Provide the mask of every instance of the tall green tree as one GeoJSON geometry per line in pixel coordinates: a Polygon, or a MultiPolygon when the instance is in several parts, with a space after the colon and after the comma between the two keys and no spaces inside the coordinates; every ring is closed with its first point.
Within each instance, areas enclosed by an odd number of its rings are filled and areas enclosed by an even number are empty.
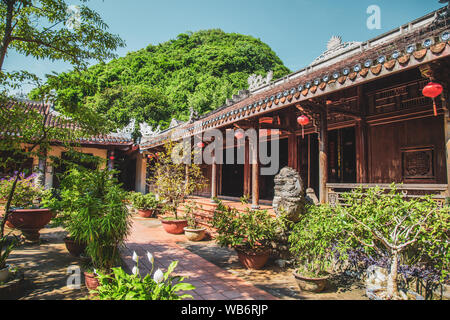
{"type": "MultiPolygon", "coordinates": [[[[37,80],[36,76],[26,70],[5,70],[4,65],[9,51],[13,50],[21,54],[39,59],[48,59],[69,62],[78,72],[86,68],[92,60],[102,61],[115,57],[114,50],[124,45],[123,40],[107,31],[108,27],[97,12],[90,9],[86,4],[89,0],[82,0],[82,5],[77,7],[71,6],[65,0],[0,0],[0,158],[0,164],[3,165],[13,158],[17,163],[18,173],[23,172],[27,158],[44,156],[55,141],[70,149],[80,137],[90,136],[106,132],[105,119],[93,109],[80,103],[71,95],[58,95],[56,91],[60,88],[55,83],[50,82],[40,89],[36,97],[59,105],[58,111],[33,109],[18,101],[13,102],[9,94],[11,88],[18,88],[25,80],[37,80]],[[50,117],[60,126],[47,126],[50,117]]],[[[5,214],[0,224],[0,237],[4,238],[4,227],[10,213],[11,202],[18,182],[21,178],[21,174],[16,174],[5,205],[5,214]]],[[[82,83],[86,91],[90,88],[86,83],[82,83]]],[[[58,82],[60,87],[65,83],[58,82]]]]}
{"type": "Polygon", "coordinates": [[[76,101],[82,101],[108,116],[110,120],[116,121],[121,125],[126,125],[132,117],[156,125],[160,124],[164,128],[168,126],[172,118],[188,121],[190,108],[194,108],[201,115],[223,105],[227,98],[248,87],[247,78],[252,74],[266,75],[269,70],[274,71],[274,78],[281,78],[290,72],[271,48],[260,40],[253,37],[234,33],[226,33],[221,30],[214,29],[180,34],[177,38],[158,45],[152,45],[107,63],[100,63],[81,73],[72,72],[49,78],[49,82],[61,82],[58,94],[71,97],[76,101]]]}

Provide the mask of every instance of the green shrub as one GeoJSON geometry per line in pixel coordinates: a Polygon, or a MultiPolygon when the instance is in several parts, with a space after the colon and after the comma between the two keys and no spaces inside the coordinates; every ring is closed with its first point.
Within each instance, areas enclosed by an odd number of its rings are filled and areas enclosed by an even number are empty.
{"type": "Polygon", "coordinates": [[[217,230],[218,234],[216,240],[221,246],[239,248],[246,251],[252,251],[265,250],[271,245],[271,241],[275,238],[276,231],[281,222],[274,218],[265,210],[251,210],[247,208],[245,212],[240,212],[236,209],[224,206],[222,202],[218,200],[218,205],[214,214],[213,225],[217,230]]]}
{"type": "Polygon", "coordinates": [[[54,200],[52,205],[59,209],[59,213],[63,218],[66,229],[74,240],[81,243],[86,243],[86,253],[91,259],[93,268],[107,271],[118,264],[120,260],[119,247],[125,240],[130,231],[130,225],[129,214],[124,202],[127,193],[122,190],[118,182],[113,176],[114,172],[106,170],[89,170],[71,169],[64,177],[61,183],[61,200],[54,200]]]}
{"type": "MultiPolygon", "coordinates": [[[[11,201],[11,207],[16,208],[33,208],[45,194],[43,187],[34,184],[33,178],[34,180],[35,175],[31,175],[27,177],[22,173],[21,173],[18,180],[16,185],[14,194],[11,201]]],[[[16,177],[14,175],[13,177],[1,179],[0,182],[0,199],[6,202],[6,201],[11,190],[13,184],[16,177]]]]}
{"type": "Polygon", "coordinates": [[[351,248],[363,247],[370,254],[387,255],[390,260],[390,270],[386,297],[390,299],[398,297],[398,269],[400,263],[410,264],[424,263],[440,271],[442,280],[447,277],[450,264],[449,241],[449,206],[439,207],[437,203],[431,196],[425,196],[414,198],[406,198],[402,192],[397,190],[396,186],[392,185],[391,190],[387,191],[377,187],[364,190],[360,188],[349,193],[343,195],[344,203],[336,208],[337,221],[346,235],[338,244],[342,253],[351,248]]]}
{"type": "Polygon", "coordinates": [[[155,195],[151,193],[145,194],[145,195],[141,193],[137,192],[132,192],[130,196],[128,198],[131,203],[133,207],[139,210],[152,210],[157,209],[160,203],[160,201],[156,199],[155,195]]]}
{"type": "Polygon", "coordinates": [[[289,237],[290,250],[294,255],[298,263],[298,270],[302,275],[314,277],[326,275],[331,270],[333,258],[332,248],[337,239],[340,234],[340,230],[335,220],[336,218],[331,207],[327,205],[316,206],[312,205],[306,207],[305,213],[299,222],[295,224],[289,237]]]}

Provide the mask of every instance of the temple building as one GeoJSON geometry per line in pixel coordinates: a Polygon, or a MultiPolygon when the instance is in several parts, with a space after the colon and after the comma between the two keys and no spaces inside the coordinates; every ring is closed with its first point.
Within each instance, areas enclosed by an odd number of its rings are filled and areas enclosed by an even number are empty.
{"type": "MultiPolygon", "coordinates": [[[[249,89],[241,91],[216,110],[186,123],[173,123],[170,129],[141,139],[139,146],[140,157],[138,166],[143,176],[154,160],[148,158],[160,150],[166,141],[172,138],[175,131],[182,132],[180,139],[200,137],[210,129],[219,129],[225,134],[228,129],[252,128],[260,132],[259,137],[264,140],[263,130],[278,130],[280,169],[287,166],[299,171],[306,188],[312,189],[321,203],[337,203],[341,193],[357,187],[378,185],[389,189],[392,182],[404,184],[399,187],[409,195],[434,194],[440,202],[450,195],[448,185],[450,170],[448,155],[450,151],[450,133],[448,108],[449,62],[450,48],[447,9],[443,8],[366,42],[344,42],[336,35],[329,41],[325,52],[306,67],[281,79],[272,81],[270,73],[266,78],[254,76],[249,79],[249,89]]],[[[248,195],[254,208],[271,204],[274,196],[274,176],[260,175],[261,163],[250,164],[247,150],[244,164],[212,164],[202,166],[210,185],[198,195],[238,201],[241,196],[248,195]]],[[[235,149],[241,143],[236,139],[235,149]]],[[[230,146],[223,145],[223,151],[230,146]]]]}
{"type": "MultiPolygon", "coordinates": [[[[201,137],[211,129],[218,129],[225,135],[229,129],[254,129],[258,132],[257,139],[266,140],[276,139],[279,144],[279,168],[288,167],[295,169],[301,176],[305,189],[309,188],[321,203],[337,203],[341,193],[362,186],[367,187],[378,185],[387,188],[393,183],[402,183],[399,188],[409,195],[434,194],[437,200],[443,202],[449,195],[450,167],[449,163],[450,135],[448,100],[450,49],[450,33],[447,8],[443,8],[368,41],[362,42],[345,42],[338,36],[332,37],[323,53],[308,66],[281,79],[273,80],[270,71],[266,78],[254,75],[249,78],[249,87],[227,100],[225,105],[200,117],[192,110],[190,121],[181,122],[174,119],[167,130],[154,129],[144,123],[140,125],[142,137],[135,142],[131,137],[135,122],[122,130],[104,137],[95,137],[79,142],[81,152],[97,155],[109,161],[108,165],[121,171],[121,181],[127,189],[145,193],[152,189],[148,184],[155,153],[162,150],[165,142],[174,137],[174,132],[180,133],[178,139],[193,139],[201,137]],[[268,130],[278,130],[279,136],[267,134],[268,130]]],[[[250,161],[249,148],[245,147],[244,163],[223,163],[201,164],[209,185],[196,195],[208,199],[216,197],[238,202],[242,196],[248,196],[253,207],[271,207],[274,195],[274,175],[260,175],[265,164],[250,161]]],[[[30,165],[45,169],[45,186],[58,187],[54,176],[57,170],[34,158],[30,165]]],[[[245,137],[231,146],[225,144],[219,152],[225,152],[227,148],[238,148],[249,145],[245,137]]],[[[52,150],[52,155],[64,157],[64,151],[56,145],[52,150]]],[[[45,105],[34,105],[40,108],[50,108],[45,105]]]]}

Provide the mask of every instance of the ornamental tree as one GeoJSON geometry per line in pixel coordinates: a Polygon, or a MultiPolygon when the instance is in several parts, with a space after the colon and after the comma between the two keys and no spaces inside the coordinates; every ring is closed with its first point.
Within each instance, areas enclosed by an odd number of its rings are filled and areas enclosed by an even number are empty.
{"type": "Polygon", "coordinates": [[[387,283],[386,299],[395,299],[399,297],[398,288],[398,273],[399,263],[414,263],[423,262],[441,271],[441,279],[446,279],[450,264],[449,243],[449,206],[439,207],[430,195],[418,198],[407,198],[392,185],[392,189],[388,192],[378,187],[367,189],[360,188],[350,193],[343,194],[344,203],[336,208],[336,222],[348,237],[339,240],[342,251],[351,247],[363,247],[367,253],[386,254],[390,257],[390,268],[387,283]],[[408,250],[408,256],[413,252],[414,259],[409,259],[406,254],[408,250]]]}
{"type": "Polygon", "coordinates": [[[188,165],[181,161],[177,161],[177,150],[181,152],[178,156],[184,157],[187,156],[194,157],[194,151],[190,151],[188,155],[184,155],[177,147],[183,145],[170,141],[165,144],[163,152],[159,152],[153,170],[153,175],[148,181],[156,187],[154,191],[165,203],[164,208],[178,219],[177,208],[184,200],[188,196],[201,189],[205,186],[206,179],[203,175],[200,167],[195,162],[188,165]]]}

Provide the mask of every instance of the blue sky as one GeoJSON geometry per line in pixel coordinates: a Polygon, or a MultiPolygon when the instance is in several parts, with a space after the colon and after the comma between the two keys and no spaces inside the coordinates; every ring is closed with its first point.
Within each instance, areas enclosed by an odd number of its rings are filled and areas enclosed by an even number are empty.
{"type": "MultiPolygon", "coordinates": [[[[234,32],[253,36],[268,44],[278,55],[287,67],[295,71],[307,65],[325,50],[327,41],[334,35],[341,35],[344,41],[365,41],[424,15],[443,6],[436,0],[281,0],[274,1],[260,0],[155,0],[91,0],[89,6],[99,12],[109,26],[112,33],[118,34],[126,41],[127,47],[118,50],[119,56],[124,56],[127,52],[137,50],[151,44],[157,44],[174,38],[180,33],[204,29],[219,28],[227,32],[234,32]],[[366,26],[366,21],[369,16],[366,11],[370,5],[378,5],[381,10],[381,30],[369,30],[366,26]]],[[[53,71],[60,72],[71,69],[69,65],[61,62],[37,61],[9,52],[5,66],[7,70],[27,69],[41,77],[53,71]]],[[[77,0],[68,3],[78,4],[77,0]]]]}

